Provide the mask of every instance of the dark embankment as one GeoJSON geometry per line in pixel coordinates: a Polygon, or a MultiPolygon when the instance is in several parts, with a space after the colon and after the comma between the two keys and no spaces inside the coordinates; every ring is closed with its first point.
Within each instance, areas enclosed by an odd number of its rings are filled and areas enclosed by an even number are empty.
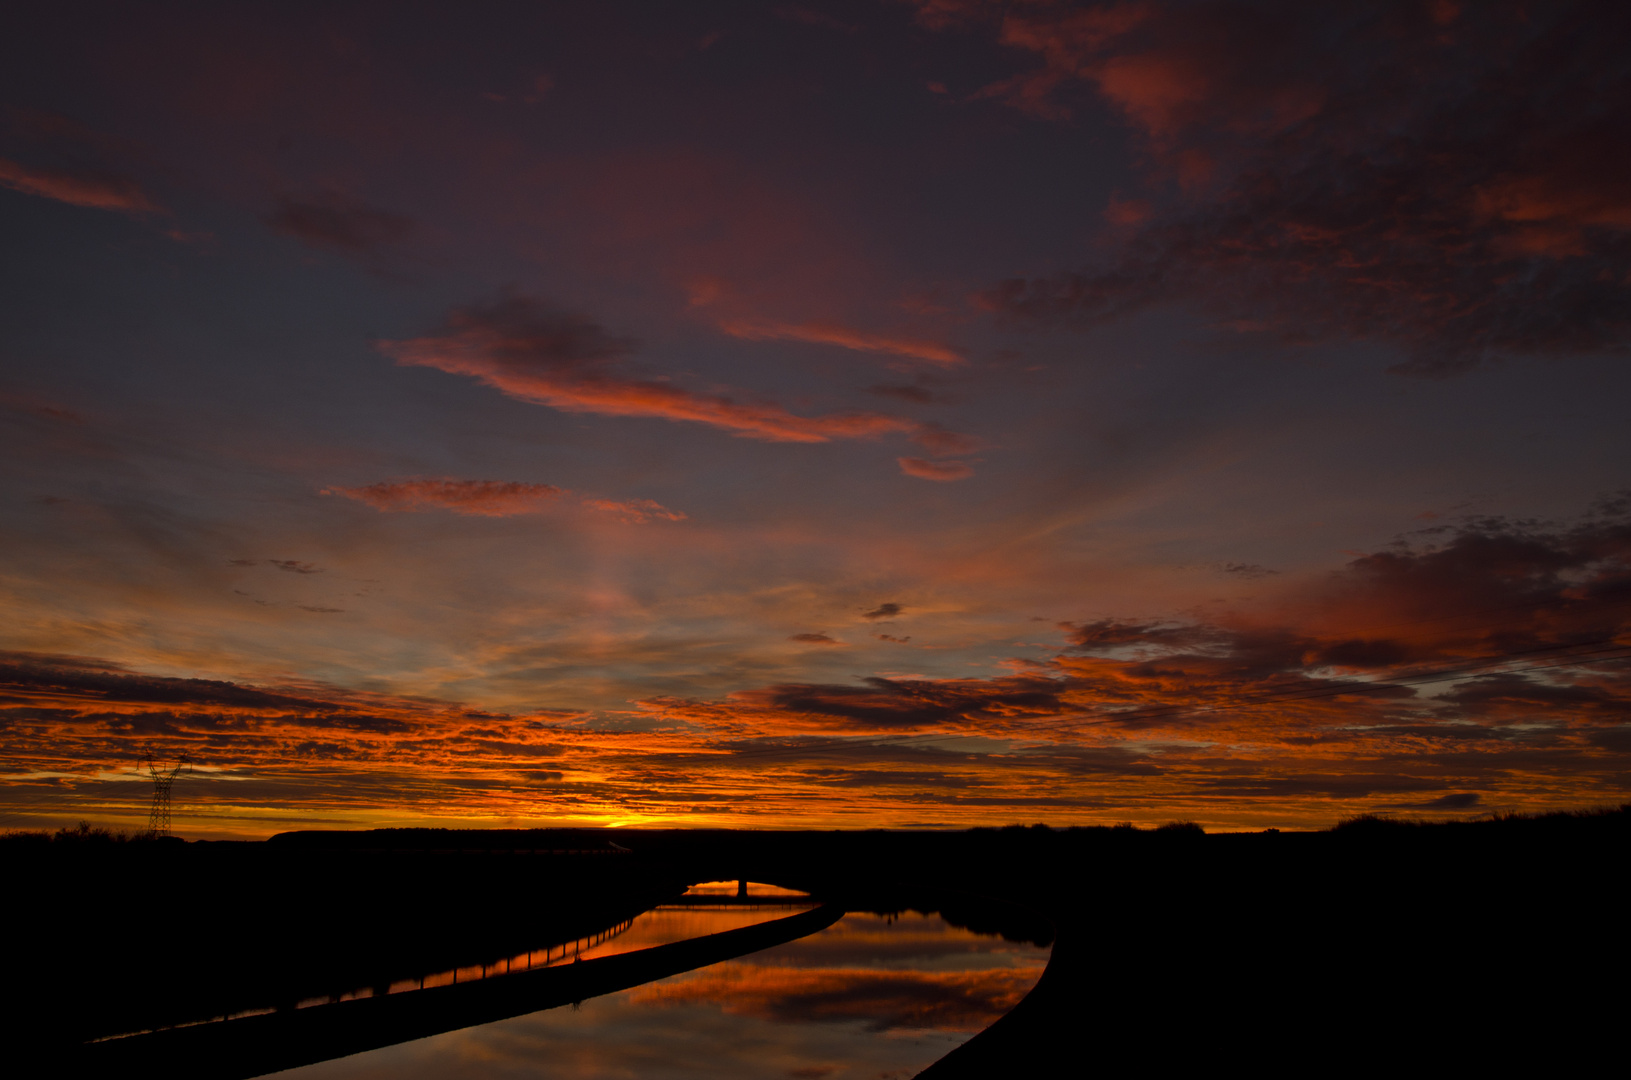
{"type": "MultiPolygon", "coordinates": [[[[1068,865],[1033,878],[1032,899],[1060,928],[1052,961],[1041,983],[1010,1015],[923,1074],[928,1080],[1037,1074],[1071,1065],[1114,1072],[1238,1068],[1274,1074],[1527,1068],[1578,1076],[1618,1045],[1626,1001],[1625,871],[1631,814],[1618,812],[1428,826],[1362,820],[1323,834],[1205,835],[1184,830],[1093,838],[1094,866],[1068,865]]],[[[1029,845],[1039,863],[1061,848],[1057,840],[1036,835],[1029,845]]]]}
{"type": "Polygon", "coordinates": [[[473,835],[451,838],[445,830],[403,830],[338,844],[332,836],[294,834],[266,843],[99,842],[95,836],[70,842],[13,841],[0,845],[12,971],[10,1020],[29,1042],[65,1045],[114,1034],[199,1021],[250,1009],[277,1008],[481,963],[594,935],[683,890],[683,884],[589,833],[473,835]]]}
{"type": "MultiPolygon", "coordinates": [[[[849,910],[937,910],[956,924],[1055,947],[1044,979],[1009,1015],[928,1070],[930,1079],[1231,1068],[1273,1073],[1534,1068],[1574,1075],[1593,1057],[1618,1053],[1630,953],[1624,916],[1631,809],[1428,826],[1363,820],[1321,833],[1207,835],[1192,827],[1051,830],[1041,827],[926,833],[617,830],[623,855],[472,854],[471,845],[502,851],[566,851],[564,835],[447,834],[418,841],[361,833],[285,839],[265,844],[86,845],[42,854],[3,844],[13,928],[25,928],[11,990],[29,995],[11,1012],[27,1038],[73,1044],[101,1006],[148,984],[201,1003],[268,998],[248,975],[293,985],[294,971],[335,948],[350,956],[345,972],[453,965],[526,948],[543,925],[601,925],[687,881],[742,878],[804,888],[849,910]],[[300,949],[297,964],[277,954],[300,949]]],[[[611,841],[586,831],[574,851],[611,841]]]]}
{"type": "Polygon", "coordinates": [[[1010,900],[1012,907],[983,907],[974,927],[1039,942],[1038,916],[1058,931],[1052,960],[1041,982],[1016,1010],[923,1074],[931,1080],[1233,1067],[1273,1073],[1528,1067],[1582,1074],[1591,1058],[1617,1053],[1627,998],[1626,863],[1631,850],[1631,809],[1433,825],[1361,820],[1324,832],[1207,835],[1190,826],[1155,830],[1014,828],[963,833],[629,834],[619,841],[642,852],[855,896],[893,896],[896,906],[956,912],[957,892],[1010,900]]]}
{"type": "Polygon", "coordinates": [[[516,973],[473,983],[350,1001],[157,1032],[78,1047],[68,1058],[71,1074],[93,1076],[164,1074],[182,1080],[238,1080],[585,1000],[768,948],[821,930],[841,917],[844,909],[830,905],[769,922],[694,939],[564,966],[516,973]]]}

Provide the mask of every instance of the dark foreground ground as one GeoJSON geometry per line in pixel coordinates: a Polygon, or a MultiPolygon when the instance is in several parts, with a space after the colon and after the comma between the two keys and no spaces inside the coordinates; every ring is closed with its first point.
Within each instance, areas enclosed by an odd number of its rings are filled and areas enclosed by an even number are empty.
{"type": "MultiPolygon", "coordinates": [[[[745,878],[804,888],[842,908],[941,911],[951,922],[1054,945],[1053,958],[1040,984],[1011,1014],[923,1074],[931,1079],[1227,1070],[1279,1074],[1534,1068],[1570,1076],[1621,1058],[1630,973],[1625,885],[1631,808],[1611,812],[1428,826],[1362,821],[1320,833],[1202,835],[1198,830],[1004,828],[960,833],[659,831],[393,832],[287,835],[257,844],[10,839],[0,845],[8,965],[7,1041],[14,1060],[57,1054],[66,1065],[95,1037],[293,1003],[548,946],[606,928],[700,880],[745,878]]],[[[181,1072],[209,1076],[206,1061],[181,1072]]]]}

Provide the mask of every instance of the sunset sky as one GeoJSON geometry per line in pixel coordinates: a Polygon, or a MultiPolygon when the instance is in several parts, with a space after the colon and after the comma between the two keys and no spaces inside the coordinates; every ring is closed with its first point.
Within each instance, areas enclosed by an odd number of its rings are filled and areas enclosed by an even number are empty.
{"type": "Polygon", "coordinates": [[[856,0],[545,3],[15,4],[0,53],[0,829],[147,824],[145,754],[194,764],[175,784],[175,830],[186,837],[250,837],[308,827],[618,825],[834,828],[1196,821],[1211,829],[1320,827],[1365,811],[1440,818],[1625,802],[1631,773],[1631,6],[1609,3],[856,0]]]}

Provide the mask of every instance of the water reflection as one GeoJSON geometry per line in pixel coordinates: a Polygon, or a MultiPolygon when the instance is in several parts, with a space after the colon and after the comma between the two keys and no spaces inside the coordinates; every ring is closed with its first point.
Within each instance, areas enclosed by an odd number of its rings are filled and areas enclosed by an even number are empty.
{"type": "Polygon", "coordinates": [[[732,897],[744,899],[773,899],[807,897],[807,893],[781,886],[765,883],[746,881],[724,880],[703,882],[692,885],[686,890],[685,897],[732,897]]]}
{"type": "MultiPolygon", "coordinates": [[[[698,1078],[903,1078],[913,1075],[1007,1011],[1032,987],[1046,962],[1048,950],[952,927],[936,916],[909,914],[893,917],[853,913],[818,934],[742,958],[582,1003],[579,1009],[555,1009],[407,1043],[279,1074],[303,1080],[370,1080],[388,1077],[534,1078],[649,1077],[671,1080],[698,1078]]],[[[647,915],[720,917],[732,911],[673,909],[647,915]]]]}
{"type": "MultiPolygon", "coordinates": [[[[647,948],[756,924],[816,906],[808,894],[768,884],[732,881],[703,883],[689,887],[680,904],[656,906],[624,922],[587,937],[541,949],[520,952],[488,963],[449,969],[420,977],[395,981],[386,988],[362,987],[346,993],[308,998],[297,1003],[299,1008],[369,997],[383,992],[392,994],[468,982],[513,972],[560,965],[647,948]]],[[[232,1018],[272,1011],[257,1008],[232,1014],[232,1018]]]]}

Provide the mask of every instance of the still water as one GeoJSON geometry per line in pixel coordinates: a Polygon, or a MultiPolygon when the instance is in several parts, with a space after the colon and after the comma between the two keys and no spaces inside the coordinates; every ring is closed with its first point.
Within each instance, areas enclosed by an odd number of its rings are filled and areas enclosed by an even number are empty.
{"type": "MultiPolygon", "coordinates": [[[[915,1074],[1006,1012],[1030,990],[1046,963],[1049,950],[952,927],[937,916],[851,913],[827,929],[795,942],[582,1003],[411,1042],[277,1074],[292,1080],[373,1080],[377,1078],[658,1078],[786,1078],[790,1080],[902,1080],[915,1074]]],[[[602,948],[638,948],[789,915],[794,909],[772,901],[761,907],[712,910],[706,907],[655,909],[602,948]]]]}

